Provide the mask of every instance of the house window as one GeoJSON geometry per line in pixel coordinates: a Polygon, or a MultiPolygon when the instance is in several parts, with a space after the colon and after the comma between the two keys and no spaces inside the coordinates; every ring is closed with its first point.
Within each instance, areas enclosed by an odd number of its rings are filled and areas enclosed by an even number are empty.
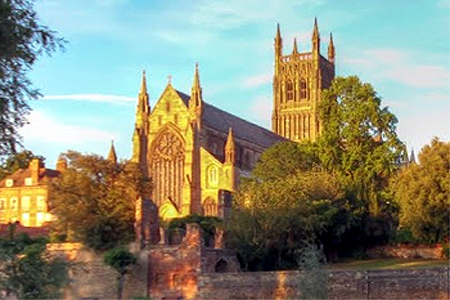
{"type": "Polygon", "coordinates": [[[6,208],[6,199],[2,198],[1,200],[0,198],[0,210],[5,210],[6,208]]]}
{"type": "Polygon", "coordinates": [[[23,213],[22,216],[21,220],[21,224],[26,227],[29,227],[30,225],[30,214],[28,213],[23,213]]]}
{"type": "Polygon", "coordinates": [[[26,196],[25,196],[21,198],[21,210],[24,211],[29,211],[30,207],[30,197],[26,196]]]}
{"type": "Polygon", "coordinates": [[[161,126],[162,122],[162,116],[158,116],[158,125],[161,126]]]}
{"type": "Polygon", "coordinates": [[[13,185],[13,180],[11,179],[7,179],[5,183],[6,185],[6,187],[12,187],[13,185]]]}
{"type": "Polygon", "coordinates": [[[11,198],[10,201],[10,209],[13,210],[17,210],[18,206],[17,208],[18,203],[17,198],[11,198]]]}
{"type": "Polygon", "coordinates": [[[36,215],[36,226],[41,226],[45,221],[45,214],[42,212],[38,212],[36,215]]]}
{"type": "Polygon", "coordinates": [[[37,210],[40,211],[46,211],[46,204],[45,197],[41,196],[38,196],[37,199],[37,210]]]}
{"type": "Polygon", "coordinates": [[[292,81],[287,81],[286,86],[286,97],[287,101],[290,101],[294,99],[294,89],[292,81]]]}
{"type": "Polygon", "coordinates": [[[28,186],[32,185],[33,183],[32,178],[28,177],[30,178],[25,178],[25,185],[28,186]]]}
{"type": "Polygon", "coordinates": [[[300,82],[300,98],[302,99],[306,99],[307,97],[307,85],[305,79],[302,79],[300,82]]]}

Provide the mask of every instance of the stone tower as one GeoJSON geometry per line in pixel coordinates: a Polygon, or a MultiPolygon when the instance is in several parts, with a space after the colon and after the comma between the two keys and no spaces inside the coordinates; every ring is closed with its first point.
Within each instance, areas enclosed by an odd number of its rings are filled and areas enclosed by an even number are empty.
{"type": "Polygon", "coordinates": [[[328,49],[328,58],[323,57],[320,52],[320,37],[317,22],[316,18],[312,35],[312,51],[299,53],[297,49],[297,42],[295,38],[292,53],[287,55],[283,55],[283,44],[279,25],[277,25],[277,30],[275,40],[275,69],[273,81],[273,99],[274,103],[272,115],[272,131],[284,137],[298,142],[306,140],[315,141],[320,134],[322,125],[318,113],[318,105],[320,102],[322,89],[328,89],[335,75],[335,50],[331,33],[328,49]]]}

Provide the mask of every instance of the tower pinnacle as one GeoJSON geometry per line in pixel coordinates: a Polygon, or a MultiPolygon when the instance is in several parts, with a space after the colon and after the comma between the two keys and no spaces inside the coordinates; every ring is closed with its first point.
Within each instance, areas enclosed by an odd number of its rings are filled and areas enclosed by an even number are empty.
{"type": "Polygon", "coordinates": [[[146,76],[146,73],[144,69],[143,71],[142,80],[141,85],[140,94],[147,94],[146,76]]]}
{"type": "Polygon", "coordinates": [[[330,39],[328,49],[328,60],[333,63],[334,63],[335,59],[335,49],[333,40],[332,33],[330,33],[330,39]]]}
{"type": "Polygon", "coordinates": [[[277,57],[281,57],[282,53],[282,40],[281,36],[280,27],[279,23],[277,23],[277,29],[275,38],[274,42],[275,46],[275,56],[277,57]]]}
{"type": "Polygon", "coordinates": [[[191,101],[193,101],[192,104],[193,105],[196,107],[197,107],[201,106],[202,98],[202,89],[200,84],[199,73],[198,63],[196,63],[195,66],[194,78],[193,83],[191,90],[191,101]]]}
{"type": "Polygon", "coordinates": [[[116,164],[117,162],[117,157],[114,145],[114,141],[112,139],[110,149],[107,159],[113,163],[116,164]]]}
{"type": "Polygon", "coordinates": [[[297,41],[295,37],[294,37],[293,52],[293,54],[297,54],[298,52],[297,45],[297,41]]]}
{"type": "Polygon", "coordinates": [[[233,132],[232,128],[230,126],[227,140],[225,146],[225,162],[232,163],[234,164],[235,162],[235,144],[233,132]]]}

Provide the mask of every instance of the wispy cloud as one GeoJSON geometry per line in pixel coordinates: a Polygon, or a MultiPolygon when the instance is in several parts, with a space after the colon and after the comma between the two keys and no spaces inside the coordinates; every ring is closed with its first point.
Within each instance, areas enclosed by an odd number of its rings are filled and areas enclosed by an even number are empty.
{"type": "Polygon", "coordinates": [[[439,65],[420,63],[420,55],[410,52],[389,48],[380,48],[367,50],[362,52],[362,56],[344,60],[345,64],[362,66],[366,69],[365,72],[369,72],[379,79],[385,79],[403,84],[410,87],[417,88],[447,88],[450,80],[450,73],[449,68],[439,65]]]}
{"type": "Polygon", "coordinates": [[[113,104],[128,104],[136,102],[136,98],[132,97],[116,95],[94,94],[70,94],[68,95],[47,95],[43,97],[43,100],[64,100],[75,101],[98,102],[105,102],[113,104]]]}
{"type": "Polygon", "coordinates": [[[265,95],[260,95],[262,96],[257,96],[253,101],[250,107],[250,113],[249,117],[252,119],[265,127],[269,128],[269,127],[271,123],[272,105],[272,98],[265,95]]]}
{"type": "Polygon", "coordinates": [[[262,73],[260,74],[254,75],[244,79],[242,83],[243,87],[249,88],[253,88],[261,86],[270,83],[272,79],[272,74],[270,73],[262,73]]]}
{"type": "Polygon", "coordinates": [[[92,142],[105,141],[105,144],[111,140],[117,140],[117,134],[103,130],[77,125],[70,125],[58,120],[42,111],[32,111],[29,116],[29,124],[24,126],[21,131],[24,138],[25,142],[31,142],[36,141],[40,143],[47,143],[45,142],[64,144],[70,146],[82,144],[88,142],[92,142]]]}

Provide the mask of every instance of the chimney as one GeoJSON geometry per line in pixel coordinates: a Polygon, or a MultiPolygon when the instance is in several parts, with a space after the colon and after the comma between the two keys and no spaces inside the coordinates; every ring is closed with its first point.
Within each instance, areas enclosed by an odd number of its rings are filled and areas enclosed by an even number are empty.
{"type": "Polygon", "coordinates": [[[39,174],[41,162],[40,161],[38,158],[33,158],[30,163],[29,165],[29,169],[31,173],[31,176],[33,184],[37,184],[39,179],[39,174]]]}

